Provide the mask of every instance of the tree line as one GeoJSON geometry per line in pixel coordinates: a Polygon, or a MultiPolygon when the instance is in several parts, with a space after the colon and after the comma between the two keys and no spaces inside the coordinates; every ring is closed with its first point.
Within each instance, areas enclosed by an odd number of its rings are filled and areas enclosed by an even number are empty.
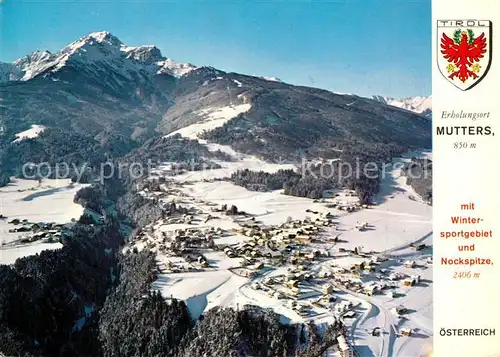
{"type": "Polygon", "coordinates": [[[432,161],[427,159],[412,157],[409,163],[407,163],[403,169],[403,173],[406,177],[406,184],[410,185],[415,191],[424,201],[430,205],[432,205],[432,161]]]}

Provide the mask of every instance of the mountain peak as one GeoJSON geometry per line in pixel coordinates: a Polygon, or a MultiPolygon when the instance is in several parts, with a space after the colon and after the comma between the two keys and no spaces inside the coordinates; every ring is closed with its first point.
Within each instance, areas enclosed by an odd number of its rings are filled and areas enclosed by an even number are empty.
{"type": "Polygon", "coordinates": [[[167,74],[171,75],[175,77],[180,77],[188,73],[193,70],[199,68],[189,63],[180,63],[173,60],[169,58],[162,60],[156,63],[159,65],[159,70],[158,68],[157,74],[167,74]]]}
{"type": "Polygon", "coordinates": [[[16,66],[23,66],[32,62],[35,62],[47,60],[52,56],[52,53],[48,51],[35,51],[25,56],[20,58],[12,63],[16,66]]]}
{"type": "Polygon", "coordinates": [[[98,32],[94,32],[87,35],[82,38],[82,40],[94,40],[99,43],[101,43],[105,42],[112,45],[121,45],[122,43],[118,38],[107,31],[102,31],[98,32]]]}
{"type": "Polygon", "coordinates": [[[123,44],[118,38],[114,36],[109,32],[105,31],[101,31],[88,34],[74,42],[63,48],[61,52],[73,54],[81,49],[85,52],[91,47],[93,47],[96,45],[108,47],[108,50],[115,51],[119,51],[123,44]]]}
{"type": "Polygon", "coordinates": [[[161,75],[166,74],[176,77],[182,76],[199,67],[188,64],[177,62],[163,56],[159,48],[151,45],[143,46],[127,46],[111,33],[107,31],[98,31],[86,35],[64,47],[60,51],[53,53],[46,51],[37,51],[20,58],[11,64],[3,64],[0,69],[0,83],[12,81],[26,81],[41,75],[55,73],[69,65],[74,66],[93,66],[93,71],[100,67],[102,72],[114,71],[123,77],[129,78],[130,73],[137,72],[161,75]]]}
{"type": "Polygon", "coordinates": [[[83,37],[86,37],[93,38],[99,41],[102,41],[108,38],[113,35],[110,32],[106,31],[99,31],[97,32],[93,32],[83,37]]]}
{"type": "Polygon", "coordinates": [[[146,46],[133,47],[127,46],[122,46],[121,50],[126,53],[127,58],[132,58],[136,60],[148,63],[151,63],[159,61],[164,60],[161,51],[156,46],[148,45],[146,46]]]}

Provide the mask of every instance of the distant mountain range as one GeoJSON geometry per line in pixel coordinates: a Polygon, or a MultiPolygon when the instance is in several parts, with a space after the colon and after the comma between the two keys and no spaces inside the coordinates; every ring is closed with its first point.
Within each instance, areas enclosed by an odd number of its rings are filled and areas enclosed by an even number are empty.
{"type": "Polygon", "coordinates": [[[432,119],[432,96],[424,97],[420,97],[420,96],[401,99],[394,98],[375,95],[371,98],[385,104],[390,105],[407,110],[420,114],[429,119],[432,119]]]}

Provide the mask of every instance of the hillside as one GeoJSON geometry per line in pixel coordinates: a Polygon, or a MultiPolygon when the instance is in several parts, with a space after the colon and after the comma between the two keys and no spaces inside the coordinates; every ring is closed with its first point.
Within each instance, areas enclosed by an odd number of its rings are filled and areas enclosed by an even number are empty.
{"type": "Polygon", "coordinates": [[[200,120],[198,113],[207,108],[217,108],[229,105],[251,104],[251,109],[205,136],[205,138],[222,144],[229,144],[238,151],[266,156],[277,155],[284,157],[292,157],[298,151],[326,149],[351,142],[357,142],[366,144],[383,143],[392,143],[412,147],[430,147],[430,123],[418,115],[397,109],[368,99],[350,95],[340,95],[325,90],[291,85],[233,73],[226,73],[209,68],[201,70],[196,70],[181,78],[176,95],[176,104],[166,112],[159,126],[161,132],[166,133],[200,120]]]}
{"type": "MultiPolygon", "coordinates": [[[[229,145],[242,152],[260,155],[268,159],[276,157],[296,158],[296,153],[324,150],[355,143],[367,144],[392,143],[412,148],[430,147],[431,139],[430,123],[418,115],[382,104],[376,101],[351,95],[342,95],[318,89],[291,85],[275,80],[224,72],[211,67],[200,67],[178,63],[163,56],[158,48],[151,46],[129,47],[107,31],[88,35],[63,48],[57,53],[35,52],[10,64],[2,64],[2,84],[0,84],[1,111],[0,156],[10,149],[17,133],[27,130],[33,125],[41,125],[69,136],[78,135],[84,143],[78,150],[86,150],[89,141],[105,156],[121,155],[140,145],[150,138],[171,132],[203,120],[203,113],[223,107],[247,104],[251,108],[205,136],[209,140],[229,145]]],[[[12,173],[15,165],[3,163],[1,170],[12,173]]],[[[67,153],[51,155],[55,161],[67,153]]],[[[47,137],[43,136],[32,141],[45,141],[47,137]]],[[[53,137],[47,147],[56,145],[53,137]]],[[[29,161],[30,153],[20,155],[29,161]]]]}

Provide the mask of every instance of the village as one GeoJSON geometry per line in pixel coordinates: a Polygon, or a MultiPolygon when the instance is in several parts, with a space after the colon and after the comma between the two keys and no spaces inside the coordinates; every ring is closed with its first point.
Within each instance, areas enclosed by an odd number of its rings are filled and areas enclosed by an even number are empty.
{"type": "Polygon", "coordinates": [[[15,218],[7,223],[14,227],[8,230],[9,233],[22,233],[18,235],[18,240],[12,240],[9,244],[23,244],[35,242],[41,240],[47,243],[51,243],[60,242],[62,234],[65,224],[60,224],[53,222],[29,222],[28,219],[21,219],[15,218]]]}
{"type": "MultiPolygon", "coordinates": [[[[399,354],[406,348],[414,348],[431,335],[430,304],[432,273],[432,248],[430,216],[428,207],[408,198],[408,194],[389,193],[383,201],[361,205],[354,191],[346,189],[324,192],[323,198],[315,200],[284,195],[280,190],[269,192],[250,192],[225,180],[201,179],[190,173],[171,176],[160,171],[148,179],[154,183],[143,187],[141,194],[164,207],[166,215],[138,231],[124,249],[149,249],[157,254],[156,280],[150,288],[160,290],[166,299],[175,297],[185,301],[195,319],[216,305],[236,307],[251,304],[272,309],[288,321],[296,323],[313,322],[321,326],[341,320],[348,330],[339,343],[345,356],[365,348],[372,350],[394,345],[399,354]]],[[[28,252],[35,254],[43,249],[58,249],[64,237],[64,227],[81,214],[83,209],[73,203],[73,195],[78,188],[65,183],[51,182],[52,187],[37,187],[36,183],[19,181],[16,186],[9,187],[3,196],[10,204],[0,218],[0,227],[3,233],[0,255],[5,262],[14,262],[17,257],[28,252]],[[32,215],[25,205],[44,205],[51,195],[62,195],[70,210],[61,207],[56,213],[32,215]]],[[[209,174],[222,175],[213,169],[209,174]]]]}
{"type": "Polygon", "coordinates": [[[17,258],[42,252],[44,250],[59,249],[66,235],[68,225],[70,225],[82,215],[84,209],[73,200],[76,193],[83,185],[73,183],[69,180],[55,180],[47,179],[42,182],[34,180],[13,179],[11,184],[0,189],[0,264],[13,264],[17,258]]]}
{"type": "MultiPolygon", "coordinates": [[[[175,279],[176,274],[212,272],[224,270],[248,281],[238,289],[241,294],[268,301],[270,305],[280,305],[305,321],[324,318],[339,319],[347,323],[361,317],[363,310],[359,297],[370,299],[378,297],[392,302],[391,313],[395,320],[404,320],[411,309],[404,307],[404,298],[408,290],[426,285],[422,283],[421,271],[432,264],[432,254],[426,245],[420,242],[408,244],[405,248],[410,252],[408,259],[402,260],[380,251],[368,250],[345,239],[346,231],[367,232],[377,228],[374,223],[356,221],[350,228],[340,227],[339,222],[340,215],[373,209],[373,205],[360,205],[352,191],[344,190],[315,201],[316,206],[321,205],[325,209],[307,208],[302,211],[303,220],[290,217],[280,224],[267,224],[258,215],[239,210],[236,205],[226,204],[221,205],[186,194],[182,187],[189,185],[171,183],[168,187],[164,184],[159,186],[161,191],[143,191],[145,197],[154,197],[164,203],[173,201],[186,209],[186,214],[172,214],[140,231],[126,249],[148,249],[158,252],[157,274],[175,279]]],[[[398,331],[399,337],[412,337],[412,330],[403,323],[398,331]]],[[[369,333],[377,337],[384,326],[374,326],[369,333]]]]}

